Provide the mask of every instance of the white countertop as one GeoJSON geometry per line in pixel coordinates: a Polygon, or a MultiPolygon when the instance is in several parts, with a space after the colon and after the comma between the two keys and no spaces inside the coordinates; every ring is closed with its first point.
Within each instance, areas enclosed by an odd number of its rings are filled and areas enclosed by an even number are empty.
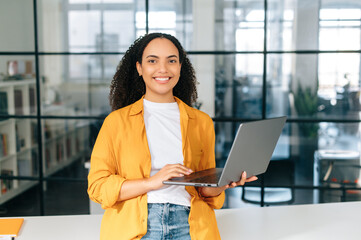
{"type": "MultiPolygon", "coordinates": [[[[349,202],[345,203],[339,203],[308,205],[301,205],[270,207],[261,208],[255,207],[249,208],[216,210],[217,220],[222,239],[227,240],[243,239],[262,240],[334,240],[357,240],[361,239],[361,202],[349,202]]],[[[102,215],[73,215],[69,216],[26,217],[19,234],[16,240],[61,240],[65,239],[70,240],[74,239],[95,240],[99,239],[100,226],[102,215]]]]}

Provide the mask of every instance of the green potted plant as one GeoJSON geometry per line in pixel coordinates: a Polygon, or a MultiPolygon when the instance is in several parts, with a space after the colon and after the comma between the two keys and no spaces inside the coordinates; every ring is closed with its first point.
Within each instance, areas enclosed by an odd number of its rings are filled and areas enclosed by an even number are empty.
{"type": "MultiPolygon", "coordinates": [[[[318,131],[319,127],[318,123],[310,122],[302,122],[298,124],[299,135],[298,133],[299,138],[298,153],[296,165],[296,181],[300,184],[312,184],[313,180],[313,173],[314,153],[318,147],[318,131]]],[[[318,105],[317,86],[314,90],[310,87],[303,87],[299,84],[295,92],[292,92],[293,96],[294,104],[294,108],[297,113],[297,115],[305,119],[310,118],[315,118],[318,110],[318,105]]]]}
{"type": "MultiPolygon", "coordinates": [[[[294,106],[298,116],[307,117],[315,117],[318,110],[318,102],[317,89],[312,91],[312,87],[308,87],[302,88],[303,87],[299,84],[297,89],[296,92],[292,92],[294,97],[294,106]]],[[[299,125],[300,135],[307,138],[313,138],[317,137],[318,128],[318,124],[316,123],[300,123],[299,125]]]]}

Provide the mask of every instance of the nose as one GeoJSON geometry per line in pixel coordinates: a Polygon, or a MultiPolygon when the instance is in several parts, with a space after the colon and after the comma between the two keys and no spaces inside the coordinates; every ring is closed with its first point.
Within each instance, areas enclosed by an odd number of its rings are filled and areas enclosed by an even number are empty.
{"type": "Polygon", "coordinates": [[[161,73],[166,73],[167,71],[167,66],[166,62],[162,61],[159,63],[159,67],[158,72],[161,73]]]}

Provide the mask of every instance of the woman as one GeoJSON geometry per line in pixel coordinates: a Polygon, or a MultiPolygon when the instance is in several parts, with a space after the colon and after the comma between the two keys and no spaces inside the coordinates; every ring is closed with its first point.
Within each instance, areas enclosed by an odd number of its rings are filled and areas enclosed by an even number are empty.
{"type": "Polygon", "coordinates": [[[224,190],[256,179],[256,177],[247,179],[244,172],[240,181],[218,188],[199,188],[179,186],[166,186],[161,183],[171,178],[187,175],[194,171],[215,167],[215,158],[214,154],[215,134],[212,120],[207,114],[190,107],[196,100],[196,80],[193,68],[178,40],[170,35],[159,33],[150,33],[136,40],[123,57],[111,84],[110,101],[113,112],[105,119],[94,146],[91,158],[91,169],[88,177],[89,183],[88,193],[92,200],[101,204],[105,210],[101,227],[101,239],[220,239],[215,216],[214,209],[222,207],[224,200],[224,190]]]}

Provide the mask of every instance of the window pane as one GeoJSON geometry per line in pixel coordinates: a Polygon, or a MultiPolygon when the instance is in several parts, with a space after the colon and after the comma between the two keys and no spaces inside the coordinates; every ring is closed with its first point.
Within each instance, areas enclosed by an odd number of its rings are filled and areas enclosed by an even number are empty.
{"type": "Polygon", "coordinates": [[[0,61],[0,114],[30,115],[35,115],[37,110],[36,107],[36,92],[35,69],[35,60],[33,56],[11,55],[13,56],[0,56],[0,61]]]}
{"type": "Polygon", "coordinates": [[[68,31],[69,37],[69,50],[75,52],[86,52],[90,51],[90,52],[101,49],[101,44],[100,37],[101,39],[100,30],[101,32],[100,25],[100,11],[94,11],[73,11],[69,12],[69,27],[68,31]]]}
{"type": "Polygon", "coordinates": [[[334,119],[347,119],[358,120],[361,109],[359,95],[360,95],[359,76],[360,54],[356,53],[334,53],[317,55],[307,54],[269,54],[268,57],[267,79],[269,87],[267,91],[267,109],[269,116],[274,116],[287,115],[291,116],[334,119]],[[318,70],[313,66],[318,65],[318,70]]]}
{"type": "Polygon", "coordinates": [[[198,84],[197,85],[198,98],[196,104],[199,109],[205,112],[212,117],[214,116],[214,112],[215,108],[214,103],[215,103],[214,92],[215,85],[214,81],[215,77],[214,73],[215,71],[214,66],[215,56],[209,55],[190,55],[190,59],[193,66],[195,70],[196,75],[198,84]]]}
{"type": "Polygon", "coordinates": [[[37,0],[38,12],[38,37],[39,51],[48,51],[52,52],[69,51],[68,42],[68,28],[66,18],[67,15],[66,8],[67,5],[65,0],[59,1],[37,0]]]}
{"type": "Polygon", "coordinates": [[[319,89],[320,105],[323,109],[324,114],[328,117],[347,119],[359,119],[360,105],[360,83],[359,85],[360,78],[360,54],[356,53],[352,53],[348,54],[320,54],[319,59],[319,89]]]}
{"type": "Polygon", "coordinates": [[[318,50],[319,22],[319,11],[320,5],[319,1],[307,0],[298,1],[296,0],[276,0],[268,4],[267,35],[267,40],[268,50],[283,50],[287,51],[292,50],[318,50]]]}
{"type": "Polygon", "coordinates": [[[134,15],[134,10],[125,10],[123,11],[110,11],[104,12],[104,25],[103,46],[103,50],[97,50],[100,51],[105,51],[112,52],[121,51],[125,52],[133,42],[135,38],[134,15]]]}
{"type": "Polygon", "coordinates": [[[41,70],[43,80],[42,89],[42,105],[43,109],[42,111],[44,115],[67,115],[71,116],[82,115],[95,115],[106,114],[110,112],[110,108],[108,96],[110,83],[116,71],[116,67],[121,59],[121,55],[72,55],[68,56],[45,56],[40,59],[43,67],[41,70]]]}
{"type": "MultiPolygon", "coordinates": [[[[326,183],[328,187],[341,187],[340,183],[336,185],[329,184],[323,179],[327,169],[328,165],[325,165],[325,158],[320,160],[316,152],[325,151],[330,151],[334,154],[334,158],[328,159],[328,161],[337,159],[348,166],[341,166],[340,170],[335,164],[335,171],[330,175],[338,178],[342,172],[342,179],[350,179],[347,183],[350,187],[356,187],[360,174],[358,166],[360,161],[359,155],[361,143],[358,137],[359,133],[359,123],[330,123],[322,122],[320,123],[286,123],[282,133],[272,157],[270,165],[264,177],[266,186],[286,186],[286,184],[277,182],[283,176],[284,172],[279,170],[287,164],[289,170],[292,169],[291,175],[286,177],[293,181],[288,183],[289,186],[295,185],[304,186],[319,186],[326,183]],[[343,157],[338,157],[333,153],[338,151],[343,153],[343,157]]],[[[215,122],[216,136],[216,152],[217,166],[223,166],[227,157],[234,138],[235,133],[240,123],[233,123],[215,122]]],[[[314,197],[311,191],[307,201],[318,201],[314,197]]],[[[330,178],[330,181],[337,181],[330,178]]]]}
{"type": "Polygon", "coordinates": [[[338,4],[334,4],[330,5],[328,1],[322,1],[322,7],[320,10],[320,34],[319,38],[320,50],[359,50],[360,48],[361,5],[359,4],[347,5],[340,1],[338,4]]]}
{"type": "Polygon", "coordinates": [[[98,125],[95,125],[96,121],[84,120],[78,120],[48,119],[43,121],[43,164],[44,176],[49,177],[60,177],[71,178],[86,179],[87,173],[84,163],[90,159],[91,147],[91,142],[94,142],[100,128],[98,125]]]}
{"type": "Polygon", "coordinates": [[[218,55],[214,56],[208,55],[191,55],[191,60],[195,70],[199,84],[197,87],[199,96],[198,101],[201,110],[212,116],[222,117],[226,116],[252,118],[257,118],[261,117],[262,105],[261,96],[262,98],[262,68],[262,55],[256,54],[250,54],[240,55],[218,55]],[[237,72],[235,73],[231,66],[236,66],[237,72]]]}
{"type": "Polygon", "coordinates": [[[236,0],[238,1],[216,1],[215,16],[215,28],[214,26],[216,37],[216,50],[225,51],[263,51],[264,25],[264,1],[236,0]]]}
{"type": "Polygon", "coordinates": [[[0,217],[17,217],[32,216],[36,216],[40,215],[40,197],[39,199],[41,189],[38,181],[11,180],[7,180],[1,179],[2,191],[0,195],[0,217]],[[6,191],[4,186],[13,187],[6,191]]]}
{"type": "Polygon", "coordinates": [[[296,189],[294,194],[295,196],[295,200],[293,203],[294,205],[311,204],[318,203],[314,201],[315,192],[314,190],[302,189],[296,189]]]}
{"type": "MultiPolygon", "coordinates": [[[[181,0],[160,0],[154,1],[150,0],[149,3],[149,32],[162,32],[170,34],[176,37],[181,43],[183,47],[187,50],[192,50],[192,40],[193,36],[191,28],[193,21],[192,11],[193,5],[192,1],[188,0],[183,1],[181,0]]],[[[137,12],[137,28],[141,29],[145,29],[145,12],[137,12]]]]}
{"type": "MultiPolygon", "coordinates": [[[[0,118],[0,177],[12,177],[16,176],[27,177],[39,177],[39,158],[37,141],[36,122],[32,119],[28,119],[0,118]]],[[[11,200],[17,196],[25,192],[34,186],[35,186],[36,182],[28,180],[20,180],[0,179],[0,205],[11,200]]]]}
{"type": "Polygon", "coordinates": [[[44,195],[45,199],[45,215],[64,215],[85,214],[89,214],[89,198],[87,192],[87,183],[84,179],[84,182],[51,181],[46,181],[47,190],[44,195]]]}
{"type": "Polygon", "coordinates": [[[250,118],[260,118],[262,115],[262,101],[263,69],[263,56],[260,54],[239,54],[235,55],[216,55],[216,107],[215,111],[217,117],[228,116],[250,118]],[[235,68],[235,73],[233,68],[235,68]]]}
{"type": "Polygon", "coordinates": [[[41,50],[55,52],[63,51],[76,52],[119,52],[126,51],[129,46],[136,38],[135,16],[139,7],[144,9],[145,1],[123,1],[105,1],[97,2],[93,1],[89,2],[83,1],[79,1],[67,3],[64,1],[60,3],[52,1],[41,1],[40,5],[39,30],[39,44],[41,50]]]}
{"type": "Polygon", "coordinates": [[[10,0],[4,0],[0,2],[0,51],[34,51],[34,32],[33,9],[33,1],[23,0],[14,1],[10,0]]]}
{"type": "Polygon", "coordinates": [[[267,46],[269,50],[294,50],[293,45],[296,40],[298,36],[293,36],[295,29],[295,17],[297,2],[296,0],[278,0],[268,6],[268,16],[267,23],[268,29],[267,42],[267,46]]]}

